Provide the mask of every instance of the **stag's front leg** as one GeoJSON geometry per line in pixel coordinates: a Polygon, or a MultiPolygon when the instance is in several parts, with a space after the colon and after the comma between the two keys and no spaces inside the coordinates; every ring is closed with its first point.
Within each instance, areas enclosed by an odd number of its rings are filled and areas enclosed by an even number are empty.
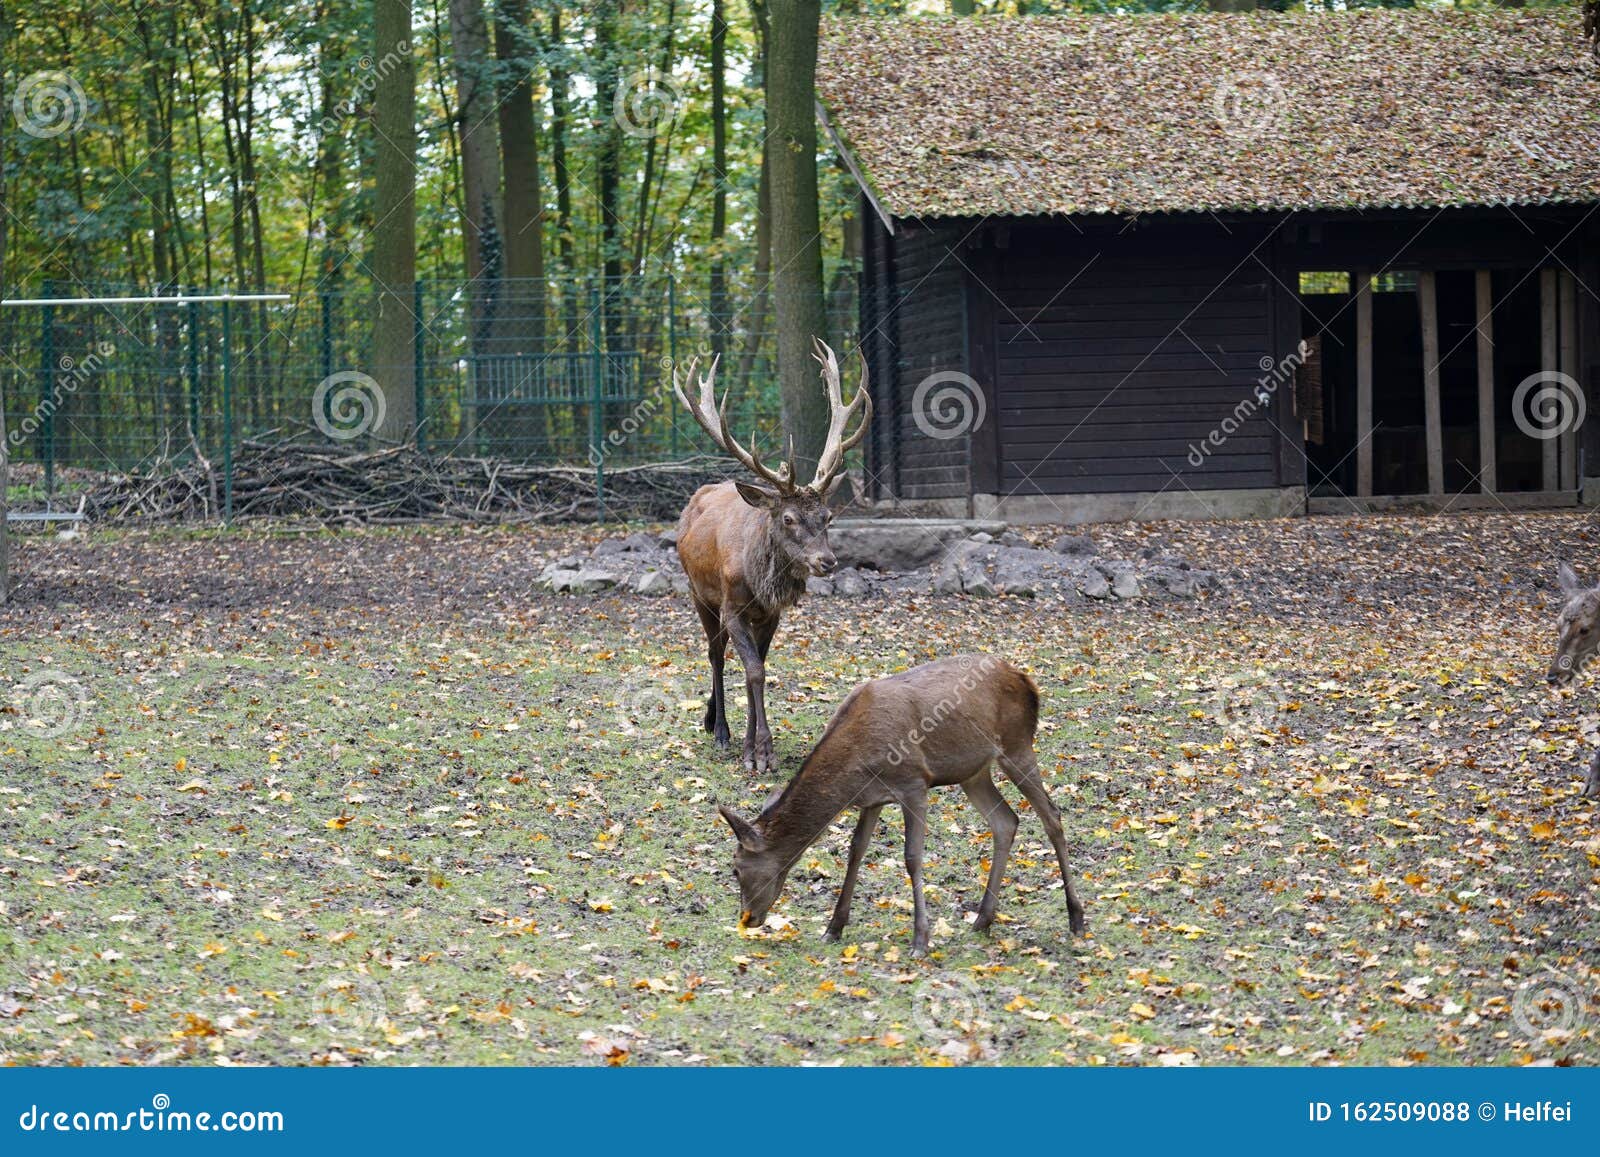
{"type": "Polygon", "coordinates": [[[747,731],[743,751],[744,768],[762,774],[773,767],[773,758],[771,736],[766,717],[764,699],[765,683],[764,650],[751,628],[741,616],[731,616],[728,622],[728,631],[745,669],[748,711],[747,731]]]}

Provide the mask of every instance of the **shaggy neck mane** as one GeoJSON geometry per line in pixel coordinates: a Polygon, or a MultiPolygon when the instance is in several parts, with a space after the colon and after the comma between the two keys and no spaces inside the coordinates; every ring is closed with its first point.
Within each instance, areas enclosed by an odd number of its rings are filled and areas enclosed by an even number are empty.
{"type": "Polygon", "coordinates": [[[768,611],[779,611],[795,605],[805,590],[805,573],[799,562],[785,555],[776,521],[770,513],[765,513],[763,523],[756,534],[751,535],[744,560],[745,581],[757,601],[768,611]]]}

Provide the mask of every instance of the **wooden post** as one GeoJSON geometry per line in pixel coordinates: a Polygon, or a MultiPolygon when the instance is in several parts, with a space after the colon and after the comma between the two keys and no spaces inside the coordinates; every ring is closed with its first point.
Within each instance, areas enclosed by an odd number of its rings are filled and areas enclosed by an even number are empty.
{"type": "Polygon", "coordinates": [[[1444,493],[1443,459],[1439,361],[1439,341],[1436,278],[1434,271],[1425,271],[1418,274],[1417,287],[1421,316],[1424,378],[1425,427],[1428,486],[1429,496],[1442,497],[1444,493]]]}
{"type": "MultiPolygon", "coordinates": [[[[1557,318],[1558,312],[1556,270],[1547,268],[1540,271],[1541,306],[1541,352],[1540,371],[1546,373],[1557,371],[1559,358],[1557,339],[1557,318]]],[[[1542,440],[1542,489],[1547,492],[1559,489],[1559,438],[1549,437],[1542,440]]]]}
{"type": "Polygon", "coordinates": [[[1497,493],[1496,463],[1497,436],[1493,350],[1492,275],[1490,270],[1480,269],[1475,272],[1476,330],[1480,488],[1485,495],[1497,493]]]}
{"type": "MultiPolygon", "coordinates": [[[[1559,370],[1579,391],[1576,342],[1577,332],[1577,311],[1574,279],[1571,273],[1563,270],[1558,273],[1559,348],[1559,370]]],[[[1576,491],[1579,484],[1577,473],[1578,422],[1565,420],[1559,441],[1560,451],[1560,474],[1561,490],[1576,491]]],[[[1573,409],[1564,409],[1563,413],[1575,416],[1579,399],[1575,397],[1569,400],[1573,409]]]]}
{"type": "Polygon", "coordinates": [[[1372,324],[1371,273],[1364,268],[1353,272],[1356,296],[1357,390],[1356,434],[1357,438],[1357,496],[1364,498],[1371,497],[1373,492],[1372,401],[1373,343],[1372,324]]]}

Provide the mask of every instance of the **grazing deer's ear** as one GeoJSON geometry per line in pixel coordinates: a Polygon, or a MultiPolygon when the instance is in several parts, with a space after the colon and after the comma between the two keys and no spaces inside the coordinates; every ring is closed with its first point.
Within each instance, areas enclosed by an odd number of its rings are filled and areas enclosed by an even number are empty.
{"type": "Polygon", "coordinates": [[[1563,561],[1559,564],[1558,575],[1558,582],[1562,592],[1569,595],[1574,594],[1583,589],[1583,585],[1573,568],[1567,562],[1563,561]]]}
{"type": "Polygon", "coordinates": [[[752,825],[726,806],[718,805],[718,811],[732,829],[739,843],[749,851],[761,851],[764,847],[764,840],[752,825]]]}
{"type": "Polygon", "coordinates": [[[742,499],[748,504],[759,509],[775,509],[779,500],[779,496],[776,491],[770,490],[755,484],[743,481],[736,481],[735,486],[742,499]]]}

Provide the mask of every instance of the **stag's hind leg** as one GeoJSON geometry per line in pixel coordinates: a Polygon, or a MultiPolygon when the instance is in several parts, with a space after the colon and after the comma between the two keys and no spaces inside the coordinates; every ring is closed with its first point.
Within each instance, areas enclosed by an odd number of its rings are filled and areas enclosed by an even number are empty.
{"type": "Polygon", "coordinates": [[[1084,909],[1074,889],[1069,869],[1065,838],[1059,812],[1050,797],[1042,781],[1034,753],[1031,746],[1000,755],[998,764],[1002,771],[1019,789],[1041,819],[1058,859],[1069,913],[1069,927],[1075,935],[1085,930],[1084,909]]]}
{"type": "Polygon", "coordinates": [[[985,818],[993,837],[993,854],[983,898],[978,908],[974,929],[981,931],[992,925],[998,905],[998,892],[1018,825],[1017,815],[1006,803],[992,780],[990,771],[987,765],[982,772],[960,785],[969,800],[985,818]]]}
{"type": "Polygon", "coordinates": [[[1584,793],[1585,798],[1600,798],[1600,750],[1597,750],[1591,760],[1588,769],[1584,793]]]}
{"type": "Polygon", "coordinates": [[[707,638],[709,659],[712,677],[712,688],[704,719],[704,729],[713,736],[719,747],[728,747],[731,740],[726,718],[724,682],[724,667],[728,642],[728,635],[721,621],[720,611],[697,600],[695,606],[707,638]]]}

